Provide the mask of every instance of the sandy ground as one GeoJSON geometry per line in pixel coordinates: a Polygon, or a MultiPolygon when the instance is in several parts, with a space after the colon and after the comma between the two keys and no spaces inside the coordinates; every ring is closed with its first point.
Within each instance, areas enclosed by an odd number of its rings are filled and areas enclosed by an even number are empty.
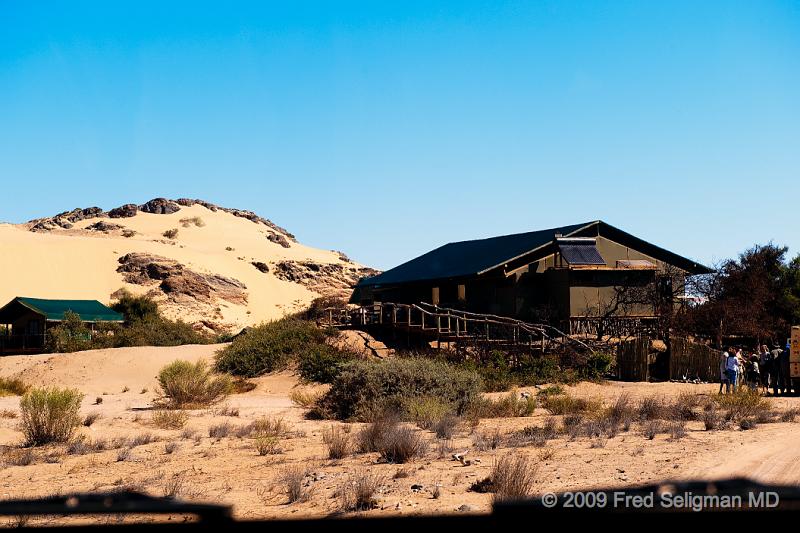
{"type": "MultiPolygon", "coordinates": [[[[674,441],[664,434],[649,440],[634,428],[608,440],[558,438],[543,448],[528,447],[479,451],[474,444],[475,433],[511,432],[530,425],[541,425],[549,415],[540,408],[532,417],[482,420],[477,428],[462,427],[451,442],[437,442],[432,432],[421,432],[430,444],[427,455],[406,465],[380,464],[377,454],[357,454],[338,461],[328,460],[322,434],[337,422],[305,420],[303,409],[292,404],[290,393],[302,386],[290,372],[258,378],[256,390],[232,396],[215,408],[191,411],[186,430],[159,430],[150,423],[150,408],[155,397],[155,376],[159,368],[174,359],[211,359],[218,346],[187,346],[176,348],[131,348],[56,355],[0,357],[0,376],[19,375],[33,383],[77,387],[86,394],[82,414],[97,413],[102,417],[90,427],[81,427],[79,433],[92,440],[152,434],[158,441],[133,448],[129,459],[118,461],[118,449],[80,455],[59,455],[57,446],[37,449],[34,463],[25,467],[3,464],[0,473],[0,499],[31,497],[85,491],[109,491],[132,487],[161,497],[177,482],[181,498],[232,505],[237,518],[326,516],[336,511],[339,502],[334,493],[356,473],[367,471],[381,477],[379,507],[366,515],[454,512],[489,512],[492,496],[468,491],[472,483],[487,476],[495,459],[508,453],[528,455],[540,465],[535,492],[633,486],[662,480],[748,476],[764,482],[800,483],[800,423],[764,424],[753,430],[705,431],[700,422],[689,423],[687,437],[674,441]],[[208,427],[225,422],[238,427],[264,416],[284,419],[292,433],[280,442],[281,454],[259,456],[250,437],[209,438],[208,427]],[[288,505],[280,477],[285,468],[296,465],[308,470],[309,501],[288,505]],[[467,457],[481,461],[465,467],[450,458],[453,451],[467,451],[467,457]],[[239,409],[235,417],[222,411],[224,407],[239,409]],[[179,445],[173,453],[166,453],[167,442],[179,445]],[[432,497],[438,484],[441,497],[432,497]],[[408,477],[395,476],[402,470],[408,477]],[[94,405],[99,395],[103,403],[94,405]]],[[[610,382],[605,384],[584,383],[566,388],[571,395],[612,400],[625,392],[638,399],[647,396],[671,397],[681,393],[716,394],[714,385],[631,383],[610,382]]],[[[0,444],[6,454],[16,453],[22,438],[16,418],[0,418],[0,444]]],[[[2,397],[0,410],[18,411],[19,397],[2,397]]],[[[772,400],[777,408],[800,406],[798,397],[772,400]]],[[[340,424],[354,436],[361,424],[340,424]]]]}
{"type": "MultiPolygon", "coordinates": [[[[124,287],[135,293],[147,292],[143,287],[123,282],[122,275],[116,272],[119,257],[130,252],[145,252],[174,259],[201,273],[212,273],[234,278],[246,284],[249,297],[246,307],[223,301],[218,302],[225,322],[242,326],[280,317],[303,307],[317,295],[298,284],[280,280],[271,273],[262,273],[251,265],[251,261],[310,260],[322,263],[341,263],[338,253],[313,248],[294,242],[288,249],[267,240],[268,227],[221,211],[213,212],[202,206],[196,205],[168,215],[139,212],[135,217],[118,219],[91,219],[77,222],[71,230],[46,233],[29,232],[24,226],[0,223],[0,241],[3,247],[3,259],[0,263],[0,280],[14,280],[7,283],[0,283],[0,306],[17,296],[75,299],[95,299],[108,303],[113,292],[124,287]],[[138,233],[131,238],[81,230],[101,220],[121,225],[138,233]],[[180,219],[200,217],[205,225],[182,227],[180,219]],[[162,236],[163,231],[179,228],[178,236],[172,244],[162,236]]],[[[189,322],[207,317],[181,309],[180,317],[189,322]]]]}

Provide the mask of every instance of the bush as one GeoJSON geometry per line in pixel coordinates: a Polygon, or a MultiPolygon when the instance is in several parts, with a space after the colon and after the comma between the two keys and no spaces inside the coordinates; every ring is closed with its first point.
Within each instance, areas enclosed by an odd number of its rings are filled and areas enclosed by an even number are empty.
{"type": "Polygon", "coordinates": [[[408,427],[398,425],[382,436],[378,443],[378,449],[381,459],[389,463],[405,463],[417,457],[424,456],[427,450],[427,444],[419,433],[408,427]]]}
{"type": "Polygon", "coordinates": [[[576,398],[565,394],[554,396],[545,396],[542,400],[542,406],[554,415],[565,415],[581,413],[598,413],[602,408],[602,402],[598,400],[589,400],[581,398],[576,398]]]}
{"type": "Polygon", "coordinates": [[[323,443],[327,446],[329,459],[337,460],[346,457],[350,448],[350,436],[341,427],[333,427],[323,430],[323,443]]]}
{"type": "Polygon", "coordinates": [[[53,442],[67,442],[81,421],[78,413],[84,395],[75,389],[43,388],[34,388],[24,394],[20,401],[21,415],[21,426],[25,439],[26,446],[36,446],[53,442]]]}
{"type": "Polygon", "coordinates": [[[535,396],[522,397],[512,392],[498,400],[494,400],[486,398],[480,398],[473,402],[468,409],[467,416],[473,418],[525,417],[530,416],[534,413],[537,404],[535,396]]]}
{"type": "Polygon", "coordinates": [[[19,396],[25,394],[30,387],[19,378],[4,378],[0,377],[0,397],[5,396],[19,396]]]}
{"type": "Polygon", "coordinates": [[[662,419],[666,417],[668,412],[668,409],[663,400],[655,397],[647,397],[640,400],[638,406],[638,413],[640,420],[647,421],[662,419]]]}
{"type": "Polygon", "coordinates": [[[408,419],[417,424],[420,428],[428,430],[433,428],[438,422],[448,415],[453,417],[453,408],[452,404],[435,397],[425,396],[415,398],[411,398],[405,402],[403,411],[407,413],[408,419]]]}
{"type": "Polygon", "coordinates": [[[349,362],[334,380],[330,389],[320,402],[323,410],[338,419],[345,420],[352,419],[367,420],[383,412],[393,411],[408,419],[408,402],[421,397],[434,398],[449,405],[453,413],[461,415],[480,396],[481,380],[477,374],[450,366],[444,363],[420,358],[393,358],[385,360],[362,360],[349,362]]]}
{"type": "Polygon", "coordinates": [[[158,318],[159,314],[158,304],[151,298],[147,296],[137,296],[125,289],[123,289],[112,295],[117,297],[117,302],[110,306],[113,310],[123,315],[126,323],[129,324],[137,321],[158,318]]]}
{"type": "Polygon", "coordinates": [[[490,477],[492,490],[495,494],[495,500],[521,499],[530,495],[535,482],[538,469],[527,457],[519,455],[507,455],[500,458],[493,466],[490,477]]]}
{"type": "Polygon", "coordinates": [[[375,495],[384,480],[382,476],[363,470],[355,473],[351,475],[350,479],[346,482],[337,490],[336,495],[340,502],[340,509],[345,512],[357,512],[366,511],[374,508],[378,505],[375,499],[375,495]]]}
{"type": "Polygon", "coordinates": [[[48,328],[45,341],[45,348],[47,352],[64,353],[87,350],[92,348],[92,334],[88,327],[84,324],[79,315],[71,311],[64,312],[64,320],[56,326],[48,328]]]}
{"type": "Polygon", "coordinates": [[[331,383],[339,373],[343,367],[347,362],[356,358],[355,354],[324,344],[319,344],[314,346],[310,346],[305,352],[300,355],[298,370],[302,378],[307,381],[312,381],[322,383],[331,383]]]}
{"type": "Polygon", "coordinates": [[[288,503],[292,503],[306,501],[310,496],[310,490],[304,484],[304,480],[307,474],[307,470],[299,466],[290,466],[283,470],[280,475],[280,481],[284,486],[288,499],[288,503]]]}
{"type": "Polygon", "coordinates": [[[460,422],[459,418],[451,414],[447,414],[434,424],[432,428],[438,439],[452,439],[460,422]]]}
{"type": "Polygon", "coordinates": [[[161,369],[158,376],[158,380],[161,392],[168,401],[167,406],[175,408],[210,405],[224,398],[230,392],[232,385],[229,376],[213,376],[205,361],[201,360],[193,364],[187,361],[177,360],[161,369]]]}
{"type": "Polygon", "coordinates": [[[771,403],[757,392],[748,389],[744,390],[741,389],[733,394],[720,395],[715,398],[717,405],[722,409],[726,410],[728,419],[733,420],[741,420],[758,416],[760,412],[771,410],[771,403]]]}
{"type": "Polygon", "coordinates": [[[244,377],[255,377],[266,373],[285,369],[291,361],[309,350],[324,343],[327,334],[310,322],[292,318],[287,318],[267,323],[251,328],[244,334],[237,337],[226,347],[217,354],[216,365],[217,370],[244,377]]]}
{"type": "Polygon", "coordinates": [[[585,364],[580,367],[580,373],[588,379],[597,379],[609,374],[616,361],[614,354],[603,352],[595,352],[588,356],[585,364]]]}
{"type": "Polygon", "coordinates": [[[165,238],[170,239],[175,239],[177,236],[179,232],[177,228],[174,228],[163,232],[162,234],[165,238]]]}
{"type": "Polygon", "coordinates": [[[131,324],[115,330],[111,340],[114,347],[149,346],[175,346],[191,344],[209,344],[215,342],[213,337],[196,330],[189,324],[179,320],[171,320],[158,316],[132,322],[131,324]]]}
{"type": "Polygon", "coordinates": [[[182,429],[188,421],[188,415],[184,412],[180,410],[166,410],[160,409],[152,412],[151,421],[153,425],[161,429],[169,429],[173,430],[182,429]]]}
{"type": "Polygon", "coordinates": [[[361,430],[358,436],[358,451],[362,453],[375,452],[379,450],[386,435],[396,430],[399,423],[399,418],[392,415],[384,415],[375,418],[373,422],[361,430]]]}

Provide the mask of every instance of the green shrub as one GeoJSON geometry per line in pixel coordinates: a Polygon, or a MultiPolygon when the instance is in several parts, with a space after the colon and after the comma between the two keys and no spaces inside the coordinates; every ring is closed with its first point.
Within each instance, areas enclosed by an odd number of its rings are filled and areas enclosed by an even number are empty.
{"type": "Polygon", "coordinates": [[[137,296],[125,289],[122,289],[115,294],[118,301],[111,306],[113,310],[123,315],[125,320],[129,324],[138,321],[159,318],[159,313],[158,304],[151,298],[145,295],[137,296]]]}
{"type": "Polygon", "coordinates": [[[92,337],[91,332],[83,322],[78,314],[68,310],[64,314],[64,320],[56,326],[49,328],[46,334],[45,349],[49,352],[65,353],[92,349],[92,337]]]}
{"type": "Polygon", "coordinates": [[[350,419],[369,420],[380,413],[393,411],[408,419],[408,406],[410,401],[422,397],[435,398],[451,406],[452,412],[460,415],[478,398],[481,388],[481,380],[477,374],[436,361],[418,358],[394,358],[385,360],[359,360],[348,363],[333,381],[331,388],[321,401],[322,410],[339,419],[350,419]]]}
{"type": "Polygon", "coordinates": [[[605,352],[595,352],[589,356],[585,364],[580,367],[580,373],[585,377],[589,379],[596,379],[601,378],[609,373],[616,362],[616,358],[613,354],[605,352]]]}
{"type": "Polygon", "coordinates": [[[565,394],[554,396],[545,396],[542,400],[542,406],[554,415],[568,415],[582,413],[595,414],[600,412],[602,408],[602,402],[599,400],[589,400],[581,398],[576,398],[565,394]]]}
{"type": "Polygon", "coordinates": [[[300,355],[298,369],[300,375],[304,380],[325,383],[331,383],[341,370],[345,363],[356,358],[355,354],[324,344],[310,346],[305,352],[300,355]]]}
{"type": "Polygon", "coordinates": [[[443,400],[439,398],[430,396],[423,396],[408,399],[404,402],[403,411],[407,413],[408,418],[415,423],[422,429],[431,429],[440,421],[445,417],[453,414],[453,406],[451,402],[443,400]]]}
{"type": "Polygon", "coordinates": [[[173,321],[160,316],[135,321],[116,331],[113,337],[114,347],[143,346],[175,346],[191,344],[208,344],[214,341],[212,337],[196,330],[189,324],[179,320],[173,321]]]}
{"type": "Polygon", "coordinates": [[[227,375],[213,376],[205,361],[201,360],[193,364],[187,361],[177,360],[162,368],[157,376],[162,395],[167,399],[167,406],[174,408],[209,405],[223,399],[232,390],[232,380],[227,375]]]}
{"type": "Polygon", "coordinates": [[[532,396],[522,397],[512,392],[496,401],[488,398],[479,398],[471,404],[468,410],[467,416],[472,419],[489,418],[514,417],[525,417],[533,414],[537,404],[536,398],[532,396]]]}
{"type": "Polygon", "coordinates": [[[83,394],[74,389],[44,388],[34,388],[25,393],[20,401],[21,417],[21,428],[25,437],[25,444],[31,446],[36,446],[53,442],[67,442],[82,420],[78,414],[83,394]]]}
{"type": "Polygon", "coordinates": [[[25,394],[30,387],[19,378],[4,378],[0,377],[0,397],[5,396],[19,396],[25,394]]]}
{"type": "Polygon", "coordinates": [[[324,343],[327,334],[310,322],[292,318],[287,318],[267,323],[249,329],[246,333],[235,338],[232,343],[217,354],[216,365],[217,370],[239,376],[254,377],[270,372],[285,369],[292,360],[307,351],[324,343]]]}
{"type": "Polygon", "coordinates": [[[760,395],[758,391],[741,388],[734,394],[719,395],[714,398],[719,407],[727,412],[727,417],[731,420],[739,420],[758,416],[761,412],[770,410],[772,406],[770,401],[760,395]]]}

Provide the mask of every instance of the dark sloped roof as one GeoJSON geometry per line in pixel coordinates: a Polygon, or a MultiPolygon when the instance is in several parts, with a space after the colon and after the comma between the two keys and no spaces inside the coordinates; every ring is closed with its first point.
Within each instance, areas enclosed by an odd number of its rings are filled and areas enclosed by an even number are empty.
{"type": "Polygon", "coordinates": [[[704,274],[712,272],[708,267],[647,242],[601,221],[594,221],[544,230],[477,240],[450,243],[389,270],[377,276],[361,280],[357,285],[363,287],[400,284],[412,282],[464,277],[484,273],[554,242],[557,234],[567,237],[571,235],[590,237],[600,235],[630,246],[650,256],[682,269],[690,274],[704,274]]]}
{"type": "Polygon", "coordinates": [[[6,318],[14,314],[13,310],[14,304],[23,306],[43,316],[48,320],[55,321],[63,321],[65,312],[70,311],[78,314],[83,322],[120,322],[124,320],[123,316],[96,300],[57,300],[22,297],[17,297],[0,310],[0,318],[6,318]]]}
{"type": "Polygon", "coordinates": [[[552,242],[557,234],[567,235],[587,225],[587,223],[525,233],[475,240],[450,243],[443,246],[376,276],[362,280],[358,285],[365,286],[405,283],[415,281],[458,277],[476,274],[505,263],[509,260],[552,242]]]}

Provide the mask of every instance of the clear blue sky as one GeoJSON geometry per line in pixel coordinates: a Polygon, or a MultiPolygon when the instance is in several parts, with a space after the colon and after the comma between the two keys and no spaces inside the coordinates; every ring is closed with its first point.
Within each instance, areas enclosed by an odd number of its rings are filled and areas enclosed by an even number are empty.
{"type": "Polygon", "coordinates": [[[445,242],[602,219],[677,252],[707,262],[730,256],[753,244],[774,241],[800,250],[800,1],[700,1],[344,2],[37,2],[0,0],[0,220],[19,222],[80,206],[112,207],[157,197],[198,197],[224,205],[254,210],[293,231],[304,244],[343,250],[359,261],[385,269],[445,242]]]}

